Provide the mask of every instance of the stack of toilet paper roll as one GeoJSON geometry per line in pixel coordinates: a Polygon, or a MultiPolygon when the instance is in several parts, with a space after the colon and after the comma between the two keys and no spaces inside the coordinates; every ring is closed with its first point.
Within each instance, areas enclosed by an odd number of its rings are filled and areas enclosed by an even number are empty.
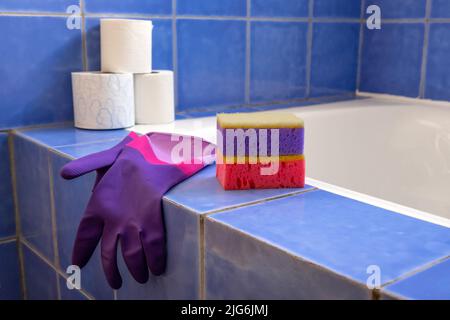
{"type": "Polygon", "coordinates": [[[174,121],[174,92],[173,71],[163,70],[152,70],[152,32],[153,26],[151,21],[143,20],[111,19],[101,19],[100,26],[101,48],[101,72],[72,72],[72,83],[75,126],[79,128],[100,130],[124,128],[139,124],[153,124],[168,123],[174,121]]]}

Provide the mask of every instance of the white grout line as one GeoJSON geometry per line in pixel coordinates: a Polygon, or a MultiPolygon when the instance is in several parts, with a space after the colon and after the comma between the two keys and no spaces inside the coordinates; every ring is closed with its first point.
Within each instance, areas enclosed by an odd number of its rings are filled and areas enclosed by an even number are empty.
{"type": "Polygon", "coordinates": [[[314,13],[314,0],[309,0],[308,7],[308,20],[306,46],[306,82],[305,97],[309,99],[311,92],[311,78],[312,56],[313,34],[313,25],[312,21],[314,13]]]}
{"type": "Polygon", "coordinates": [[[178,46],[177,42],[178,42],[177,28],[176,15],[177,6],[177,2],[176,0],[172,0],[172,60],[174,76],[174,94],[175,112],[178,108],[179,98],[179,90],[178,85],[179,81],[178,80],[179,76],[178,67],[178,46]]]}
{"type": "Polygon", "coordinates": [[[81,30],[82,50],[82,61],[83,69],[84,71],[88,71],[88,58],[87,47],[86,26],[86,22],[84,10],[85,6],[84,1],[86,0],[79,0],[79,4],[81,12],[81,30]]]}
{"type": "MultiPolygon", "coordinates": [[[[419,98],[425,98],[426,84],[427,67],[428,57],[429,37],[430,29],[430,25],[429,23],[425,23],[424,30],[423,49],[422,54],[422,58],[420,75],[419,94],[419,98]]],[[[431,14],[431,6],[432,2],[431,0],[427,0],[426,5],[426,15],[425,19],[427,20],[430,18],[431,14]]]]}
{"type": "Polygon", "coordinates": [[[251,0],[246,0],[247,2],[247,10],[246,33],[246,41],[245,64],[245,103],[249,104],[250,102],[251,79],[251,21],[249,20],[251,13],[251,0]]]}
{"type": "Polygon", "coordinates": [[[428,222],[450,228],[450,219],[448,219],[415,209],[392,202],[347,189],[314,179],[310,178],[306,178],[306,184],[319,188],[319,189],[333,193],[368,204],[411,217],[428,222]]]}
{"type": "Polygon", "coordinates": [[[14,236],[5,237],[0,239],[0,245],[7,244],[14,242],[15,242],[19,239],[16,238],[18,237],[14,235],[14,236]]]}
{"type": "Polygon", "coordinates": [[[366,0],[361,0],[361,4],[360,19],[362,21],[360,25],[359,42],[358,47],[357,68],[356,89],[358,91],[360,87],[361,77],[362,68],[362,64],[363,46],[364,42],[365,20],[366,0]]]}

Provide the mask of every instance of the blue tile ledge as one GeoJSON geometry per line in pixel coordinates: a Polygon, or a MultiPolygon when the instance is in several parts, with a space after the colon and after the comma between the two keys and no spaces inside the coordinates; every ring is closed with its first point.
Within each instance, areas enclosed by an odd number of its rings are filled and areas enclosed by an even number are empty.
{"type": "MultiPolygon", "coordinates": [[[[323,276],[332,276],[335,281],[345,280],[346,284],[368,294],[362,298],[377,298],[382,297],[415,299],[424,297],[414,294],[418,284],[425,287],[430,297],[450,299],[450,292],[431,285],[435,276],[442,281],[450,281],[450,274],[442,272],[442,268],[447,267],[450,255],[450,229],[347,198],[309,186],[302,189],[259,190],[240,192],[224,192],[215,179],[215,168],[211,166],[166,193],[164,201],[201,217],[200,222],[205,229],[204,224],[219,225],[238,247],[240,241],[250,241],[262,250],[269,248],[278,255],[289,257],[321,270],[323,276]],[[365,283],[368,277],[367,267],[372,264],[381,267],[381,290],[368,290],[365,283]]],[[[65,124],[50,127],[13,131],[14,136],[31,141],[64,158],[72,159],[110,147],[127,134],[126,130],[99,132],[74,129],[65,124]]],[[[192,134],[192,121],[180,120],[173,124],[153,127],[154,131],[168,131],[192,134]]],[[[206,128],[202,135],[207,136],[215,125],[215,119],[211,117],[192,120],[195,126],[206,128]]],[[[215,263],[205,265],[220,268],[217,259],[232,267],[237,257],[215,256],[215,263]]],[[[216,255],[220,248],[209,247],[205,242],[206,253],[201,253],[201,259],[208,259],[211,252],[216,255]]],[[[256,267],[245,271],[246,276],[254,272],[261,278],[267,270],[256,267]]],[[[209,291],[214,298],[214,287],[206,289],[206,299],[209,291]]],[[[234,271],[241,275],[244,270],[238,268],[234,271]]],[[[267,257],[267,265],[273,262],[267,257]]],[[[282,293],[284,288],[276,288],[282,293]]]]}

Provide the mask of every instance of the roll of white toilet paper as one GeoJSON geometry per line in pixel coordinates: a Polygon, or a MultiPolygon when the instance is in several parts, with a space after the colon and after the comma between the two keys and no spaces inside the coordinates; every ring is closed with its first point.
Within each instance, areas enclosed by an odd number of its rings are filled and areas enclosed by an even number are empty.
{"type": "Polygon", "coordinates": [[[152,22],[148,20],[116,19],[101,19],[100,25],[101,57],[101,72],[136,73],[146,73],[152,71],[152,22]]]}
{"type": "Polygon", "coordinates": [[[152,73],[138,74],[134,74],[135,98],[136,122],[138,124],[156,124],[169,123],[174,121],[174,87],[173,72],[166,70],[156,70],[152,73]]]}
{"type": "Polygon", "coordinates": [[[116,74],[95,72],[72,72],[72,85],[75,123],[75,127],[86,129],[115,129],[129,127],[135,125],[134,96],[133,75],[129,73],[116,74]]]}

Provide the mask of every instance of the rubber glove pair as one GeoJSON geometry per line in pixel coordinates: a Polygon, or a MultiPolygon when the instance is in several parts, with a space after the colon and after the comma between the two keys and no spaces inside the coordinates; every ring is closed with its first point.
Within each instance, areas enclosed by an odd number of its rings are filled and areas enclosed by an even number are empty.
{"type": "Polygon", "coordinates": [[[149,278],[149,269],[154,276],[164,273],[166,266],[166,244],[164,223],[162,211],[162,197],[170,188],[194,174],[214,161],[214,145],[196,137],[159,133],[151,133],[141,136],[131,132],[126,138],[113,148],[72,161],[63,167],[61,174],[64,179],[72,179],[96,170],[97,175],[92,194],[78,229],[72,256],[72,263],[82,268],[87,264],[99,241],[101,241],[101,256],[103,268],[108,282],[113,289],[121,288],[122,281],[117,264],[117,248],[120,241],[124,261],[135,280],[144,284],[149,278]]]}

